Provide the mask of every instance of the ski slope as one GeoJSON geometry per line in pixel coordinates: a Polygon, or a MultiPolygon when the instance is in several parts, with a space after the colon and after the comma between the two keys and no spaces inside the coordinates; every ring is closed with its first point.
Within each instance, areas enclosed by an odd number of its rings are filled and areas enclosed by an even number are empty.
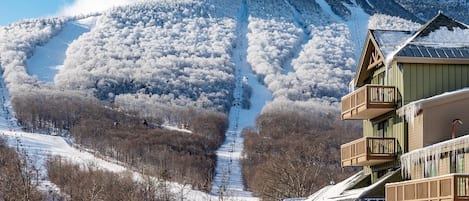
{"type": "Polygon", "coordinates": [[[73,21],[67,22],[62,31],[52,38],[45,44],[41,46],[36,47],[32,57],[28,59],[26,63],[27,69],[28,74],[37,77],[38,80],[46,82],[53,83],[54,82],[54,78],[58,71],[64,64],[66,56],[66,52],[69,46],[72,42],[78,38],[83,34],[90,31],[95,25],[97,17],[89,17],[84,19],[73,21]]]}
{"type": "Polygon", "coordinates": [[[288,58],[286,62],[284,63],[284,67],[285,71],[282,71],[282,74],[295,73],[294,67],[292,66],[292,62],[293,60],[298,58],[301,51],[311,38],[310,32],[308,29],[307,25],[302,18],[301,14],[288,0],[284,0],[285,4],[290,8],[294,21],[296,27],[300,28],[303,32],[300,37],[300,41],[296,46],[294,49],[295,50],[294,55],[288,58]]]}
{"type": "Polygon", "coordinates": [[[251,192],[244,190],[240,160],[242,156],[244,138],[241,133],[243,128],[250,126],[255,126],[255,119],[266,103],[272,100],[272,95],[265,86],[258,82],[257,76],[251,70],[247,62],[247,51],[248,43],[247,39],[248,25],[247,0],[243,0],[237,27],[238,37],[236,41],[236,47],[233,51],[232,59],[236,67],[235,78],[236,76],[236,84],[234,92],[234,101],[229,113],[229,125],[225,141],[216,153],[217,155],[217,165],[215,171],[215,176],[212,182],[212,194],[217,196],[222,199],[225,197],[234,197],[240,200],[257,200],[257,198],[253,197],[251,192]],[[243,94],[243,82],[246,82],[254,90],[250,99],[251,107],[248,109],[241,109],[241,103],[243,94]]]}
{"type": "Polygon", "coordinates": [[[358,61],[361,53],[360,51],[364,44],[364,39],[367,33],[368,29],[368,21],[370,16],[357,4],[353,5],[345,4],[347,8],[351,11],[350,19],[346,20],[343,19],[332,11],[331,6],[324,0],[315,0],[320,6],[322,10],[336,22],[346,24],[350,30],[352,40],[354,43],[355,60],[358,61]]]}

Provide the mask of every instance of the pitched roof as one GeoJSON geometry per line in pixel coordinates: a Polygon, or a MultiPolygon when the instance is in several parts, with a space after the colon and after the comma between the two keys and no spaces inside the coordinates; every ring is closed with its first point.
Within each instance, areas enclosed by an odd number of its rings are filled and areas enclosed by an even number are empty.
{"type": "Polygon", "coordinates": [[[446,16],[440,12],[440,13],[424,25],[418,30],[414,32],[379,31],[373,31],[375,37],[386,60],[392,60],[394,56],[401,57],[436,58],[442,58],[469,59],[469,27],[464,24],[446,16]],[[401,38],[394,39],[394,43],[380,44],[380,41],[384,41],[389,40],[389,35],[401,35],[401,38]]]}
{"type": "Polygon", "coordinates": [[[452,31],[456,28],[465,29],[469,28],[467,26],[447,16],[446,16],[441,12],[439,12],[437,16],[436,16],[424,25],[418,32],[417,38],[418,37],[424,37],[429,35],[430,33],[435,31],[445,26],[448,30],[452,31]]]}
{"type": "Polygon", "coordinates": [[[444,15],[440,12],[418,30],[369,30],[358,66],[356,75],[354,80],[357,87],[362,86],[370,75],[369,67],[371,66],[370,59],[375,49],[378,50],[379,59],[378,62],[387,66],[395,59],[402,62],[419,63],[419,62],[446,63],[452,63],[465,64],[469,63],[469,26],[464,24],[444,15]]]}

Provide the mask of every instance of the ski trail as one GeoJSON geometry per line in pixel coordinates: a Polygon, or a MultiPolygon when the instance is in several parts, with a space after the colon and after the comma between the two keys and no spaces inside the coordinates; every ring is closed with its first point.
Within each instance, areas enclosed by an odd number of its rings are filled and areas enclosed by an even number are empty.
{"type": "Polygon", "coordinates": [[[336,23],[344,22],[344,20],[339,16],[333,12],[330,5],[324,0],[316,0],[316,2],[320,5],[321,9],[325,12],[325,14],[329,15],[329,17],[331,17],[333,21],[338,22],[336,23]]]}
{"type": "Polygon", "coordinates": [[[272,100],[272,95],[264,85],[258,82],[257,76],[251,70],[247,62],[247,53],[248,41],[247,37],[248,29],[248,19],[247,0],[242,0],[242,7],[238,21],[237,30],[238,37],[236,40],[236,46],[233,50],[232,60],[235,65],[235,71],[236,83],[234,91],[234,100],[229,115],[229,127],[226,136],[226,140],[216,153],[217,155],[217,162],[214,179],[212,183],[212,189],[211,194],[218,195],[220,199],[227,197],[236,197],[241,200],[246,199],[254,199],[251,192],[245,190],[242,175],[240,160],[242,156],[244,138],[241,134],[242,129],[246,127],[255,125],[255,119],[266,103],[272,100]],[[249,85],[252,89],[252,95],[250,99],[251,105],[249,109],[242,109],[241,104],[243,93],[243,82],[249,85]]]}
{"type": "Polygon", "coordinates": [[[303,33],[300,39],[300,43],[299,41],[296,46],[293,50],[294,50],[294,52],[291,57],[290,56],[284,64],[284,68],[286,70],[281,72],[284,74],[288,74],[290,72],[294,73],[295,71],[293,66],[292,63],[293,60],[299,57],[299,55],[303,48],[305,44],[307,44],[312,37],[310,31],[307,26],[302,17],[300,12],[288,1],[290,0],[284,0],[285,4],[289,7],[293,16],[294,22],[296,26],[297,27],[301,29],[303,33]]]}
{"type": "Polygon", "coordinates": [[[348,5],[347,7],[351,12],[351,19],[348,21],[344,23],[348,25],[350,31],[351,37],[351,39],[354,43],[355,60],[357,61],[360,59],[361,51],[361,50],[364,45],[364,36],[366,36],[368,31],[368,21],[370,16],[359,6],[355,4],[356,5],[348,5]]]}
{"type": "Polygon", "coordinates": [[[45,45],[36,47],[32,57],[28,59],[26,64],[28,73],[29,74],[38,78],[38,80],[46,82],[53,83],[55,75],[58,73],[59,68],[63,66],[66,56],[66,52],[70,43],[71,43],[76,39],[80,37],[83,33],[89,32],[92,26],[94,26],[89,23],[95,23],[95,17],[91,17],[76,21],[71,21],[67,22],[61,31],[55,36],[48,41],[45,45]]]}
{"type": "Polygon", "coordinates": [[[351,11],[350,19],[346,20],[343,19],[332,11],[330,5],[324,0],[315,0],[320,6],[323,11],[332,18],[335,22],[340,23],[346,24],[350,32],[351,39],[354,43],[354,48],[355,56],[354,58],[357,62],[360,58],[361,52],[361,48],[363,47],[364,43],[363,37],[366,36],[368,29],[368,21],[370,16],[354,1],[354,5],[345,4],[347,8],[351,11]]]}

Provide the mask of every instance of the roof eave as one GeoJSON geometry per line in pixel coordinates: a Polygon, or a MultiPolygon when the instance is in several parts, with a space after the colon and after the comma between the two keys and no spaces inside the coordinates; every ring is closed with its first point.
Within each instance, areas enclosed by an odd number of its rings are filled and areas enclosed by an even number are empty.
{"type": "Polygon", "coordinates": [[[374,37],[371,30],[368,30],[364,46],[362,49],[362,51],[359,62],[358,64],[356,73],[354,77],[354,85],[356,88],[360,84],[359,81],[360,76],[362,73],[362,71],[368,71],[367,67],[368,66],[364,67],[364,59],[367,53],[368,49],[368,45],[371,43],[378,51],[378,52],[382,58],[385,58],[382,51],[379,46],[374,37]]]}
{"type": "Polygon", "coordinates": [[[416,63],[435,64],[469,64],[469,58],[438,58],[418,57],[411,57],[399,56],[395,56],[393,60],[394,60],[400,63],[416,63]]]}

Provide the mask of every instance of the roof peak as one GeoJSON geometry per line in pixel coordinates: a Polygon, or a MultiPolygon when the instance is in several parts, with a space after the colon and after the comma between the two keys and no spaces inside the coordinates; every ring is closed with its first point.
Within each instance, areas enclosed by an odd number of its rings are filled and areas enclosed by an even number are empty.
{"type": "Polygon", "coordinates": [[[421,29],[416,32],[418,33],[416,37],[423,37],[427,36],[432,32],[441,28],[441,27],[445,27],[449,30],[451,31],[455,29],[456,28],[464,29],[468,29],[469,27],[466,25],[458,21],[443,14],[444,13],[440,10],[437,15],[430,20],[424,25],[423,25],[421,29]]]}

